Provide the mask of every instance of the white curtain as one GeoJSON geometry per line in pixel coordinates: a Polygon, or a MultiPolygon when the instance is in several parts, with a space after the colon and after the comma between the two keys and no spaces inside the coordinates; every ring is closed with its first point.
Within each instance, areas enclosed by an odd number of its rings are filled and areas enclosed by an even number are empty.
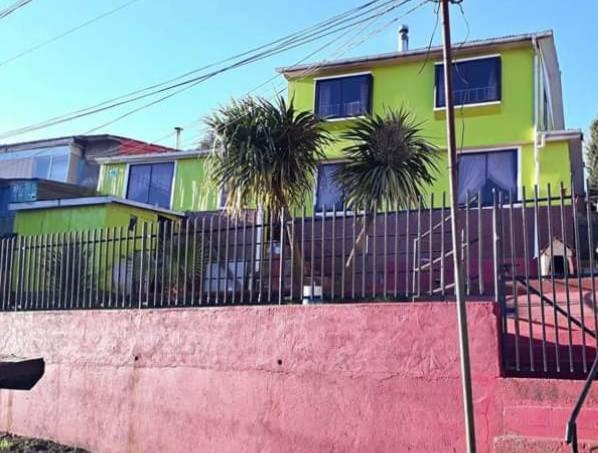
{"type": "Polygon", "coordinates": [[[468,193],[472,196],[483,190],[486,180],[486,154],[472,154],[470,155],[459,155],[459,183],[458,187],[459,195],[458,199],[459,203],[466,203],[468,193]]]}

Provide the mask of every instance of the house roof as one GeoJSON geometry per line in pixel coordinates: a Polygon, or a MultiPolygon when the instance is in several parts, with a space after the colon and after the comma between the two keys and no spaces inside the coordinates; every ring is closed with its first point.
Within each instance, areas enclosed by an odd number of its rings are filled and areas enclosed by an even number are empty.
{"type": "Polygon", "coordinates": [[[97,196],[95,197],[84,197],[65,199],[58,199],[28,202],[12,203],[9,204],[9,209],[13,211],[60,208],[67,207],[74,207],[98,205],[109,204],[114,203],[163,213],[175,216],[184,217],[183,213],[130,200],[111,196],[97,196]]]}
{"type": "MultiPolygon", "coordinates": [[[[442,46],[434,46],[436,47],[415,49],[402,52],[394,52],[377,54],[360,57],[318,62],[277,68],[278,72],[289,78],[301,77],[303,72],[309,70],[310,75],[341,69],[367,67],[377,65],[390,64],[409,60],[429,58],[439,58],[442,54],[442,46]]],[[[553,41],[553,32],[550,30],[539,32],[506,36],[487,39],[473,40],[460,43],[453,43],[453,54],[457,56],[481,50],[486,50],[509,47],[515,47],[531,43],[535,40],[547,39],[553,41]]]]}
{"type": "Polygon", "coordinates": [[[122,154],[114,156],[104,157],[98,157],[94,160],[100,164],[123,163],[137,163],[150,162],[171,161],[179,159],[184,159],[201,157],[209,155],[209,151],[203,150],[194,150],[190,151],[179,151],[160,153],[153,153],[130,155],[124,155],[122,154]]]}
{"type": "Polygon", "coordinates": [[[93,135],[79,135],[67,136],[29,141],[4,144],[0,144],[0,153],[10,152],[40,148],[74,144],[83,144],[96,143],[104,141],[115,142],[119,146],[114,149],[115,155],[126,155],[153,154],[177,151],[173,148],[149,143],[143,141],[121,136],[110,134],[95,134],[93,135]]]}

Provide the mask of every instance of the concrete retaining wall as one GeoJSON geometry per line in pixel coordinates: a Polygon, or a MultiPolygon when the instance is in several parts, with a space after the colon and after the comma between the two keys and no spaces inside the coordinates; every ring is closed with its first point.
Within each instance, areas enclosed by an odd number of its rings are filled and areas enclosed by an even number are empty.
{"type": "MultiPolygon", "coordinates": [[[[0,353],[45,357],[47,373],[31,392],[0,391],[0,430],[47,438],[101,452],[351,452],[464,451],[464,441],[455,304],[449,303],[416,303],[191,309],[14,313],[0,313],[0,353]]],[[[468,306],[479,451],[492,451],[494,438],[519,425],[505,421],[506,408],[531,380],[518,386],[500,378],[497,320],[494,304],[479,302],[468,306]]],[[[570,383],[576,390],[582,383],[570,383]]]]}

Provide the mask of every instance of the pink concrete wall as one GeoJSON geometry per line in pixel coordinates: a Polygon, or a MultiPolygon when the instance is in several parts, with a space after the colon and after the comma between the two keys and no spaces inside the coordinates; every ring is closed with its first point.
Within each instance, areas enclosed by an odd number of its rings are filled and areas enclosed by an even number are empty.
{"type": "MultiPolygon", "coordinates": [[[[45,357],[47,365],[46,374],[32,392],[0,391],[0,430],[48,438],[100,452],[351,452],[464,451],[455,304],[449,303],[417,303],[413,304],[389,304],[256,307],[146,311],[100,311],[40,313],[4,313],[0,315],[0,353],[45,357]]],[[[521,407],[542,406],[542,396],[525,389],[530,381],[500,380],[497,322],[492,303],[470,303],[468,307],[479,451],[492,451],[497,435],[520,435],[515,417],[531,418],[521,407]],[[507,420],[504,413],[516,414],[507,420]]],[[[572,383],[568,396],[572,396],[582,383],[572,383]]],[[[552,437],[562,436],[563,424],[552,437]]],[[[590,397],[598,407],[598,394],[590,397]]]]}

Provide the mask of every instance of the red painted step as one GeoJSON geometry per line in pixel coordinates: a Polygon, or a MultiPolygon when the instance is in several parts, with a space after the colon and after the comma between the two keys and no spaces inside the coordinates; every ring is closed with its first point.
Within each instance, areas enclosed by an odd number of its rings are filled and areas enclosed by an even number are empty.
{"type": "MultiPolygon", "coordinates": [[[[494,438],[494,453],[569,453],[570,447],[562,439],[552,438],[540,438],[521,436],[507,435],[494,438]]],[[[598,441],[586,441],[580,440],[578,444],[580,452],[588,453],[595,452],[598,447],[598,441]]]]}

